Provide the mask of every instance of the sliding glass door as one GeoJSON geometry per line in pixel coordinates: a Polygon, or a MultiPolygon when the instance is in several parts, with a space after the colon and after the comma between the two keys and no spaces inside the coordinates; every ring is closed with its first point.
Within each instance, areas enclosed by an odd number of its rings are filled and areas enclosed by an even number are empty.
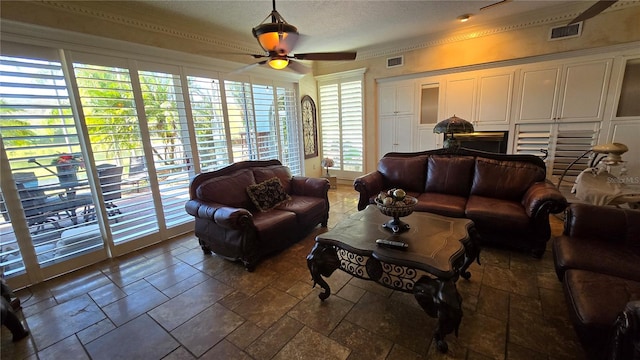
{"type": "Polygon", "coordinates": [[[30,46],[2,42],[0,70],[0,168],[3,172],[0,197],[0,268],[16,287],[35,282],[193,230],[193,218],[184,211],[190,179],[200,172],[213,170],[237,161],[265,159],[279,159],[297,175],[301,173],[300,136],[296,112],[297,98],[293,85],[223,80],[214,72],[132,59],[30,46]]]}

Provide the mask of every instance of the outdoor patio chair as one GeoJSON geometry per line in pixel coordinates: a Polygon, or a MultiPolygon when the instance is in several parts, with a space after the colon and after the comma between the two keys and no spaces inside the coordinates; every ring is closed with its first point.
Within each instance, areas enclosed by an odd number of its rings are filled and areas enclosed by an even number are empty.
{"type": "Polygon", "coordinates": [[[43,230],[46,224],[50,224],[57,229],[61,229],[60,221],[63,220],[62,214],[67,215],[74,225],[77,223],[76,209],[89,206],[93,201],[90,195],[58,196],[47,196],[43,188],[39,187],[38,180],[34,172],[27,172],[23,173],[14,173],[14,177],[25,216],[29,227],[35,226],[34,234],[43,230]]]}
{"type": "Polygon", "coordinates": [[[141,181],[144,181],[148,180],[147,167],[146,169],[145,161],[143,156],[134,156],[130,158],[127,178],[126,179],[126,183],[136,184],[137,189],[139,189],[139,185],[141,181]]]}
{"type": "MultiPolygon", "coordinates": [[[[122,177],[123,167],[111,164],[102,164],[97,166],[98,177],[106,208],[108,212],[108,216],[111,217],[121,214],[121,211],[113,201],[116,200],[121,199],[122,195],[121,193],[122,177]]],[[[116,223],[118,221],[116,217],[115,219],[116,223]]]]}

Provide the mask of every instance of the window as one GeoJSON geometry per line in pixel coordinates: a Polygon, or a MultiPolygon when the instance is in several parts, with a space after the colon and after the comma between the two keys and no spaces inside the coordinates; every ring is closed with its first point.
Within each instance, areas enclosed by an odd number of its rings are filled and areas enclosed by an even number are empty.
{"type": "Polygon", "coordinates": [[[31,281],[49,277],[100,261],[111,254],[118,255],[192,230],[193,218],[185,212],[184,205],[189,198],[189,181],[196,173],[214,170],[234,162],[245,160],[279,159],[296,175],[301,175],[300,131],[296,112],[297,96],[293,83],[220,81],[215,72],[202,69],[188,69],[180,65],[152,63],[119,57],[2,42],[0,59],[0,148],[2,169],[10,169],[9,176],[2,175],[0,198],[0,268],[7,277],[16,277],[27,286],[31,281]]]}
{"type": "Polygon", "coordinates": [[[351,177],[363,171],[363,89],[362,70],[353,73],[338,75],[341,77],[332,79],[319,77],[319,107],[321,134],[321,143],[322,157],[328,157],[334,159],[334,168],[340,176],[351,177]]]}
{"type": "Polygon", "coordinates": [[[197,147],[200,166],[202,171],[212,171],[222,167],[230,163],[230,158],[227,145],[227,141],[228,133],[225,124],[219,80],[205,77],[187,76],[192,115],[195,131],[195,143],[197,147]]]}
{"type": "MultiPolygon", "coordinates": [[[[80,182],[86,183],[86,174],[81,162],[79,142],[61,64],[54,51],[33,51],[32,58],[0,55],[0,133],[20,202],[21,207],[14,207],[13,215],[22,210],[38,263],[42,266],[53,264],[60,256],[60,249],[56,248],[59,228],[66,225],[71,226],[78,223],[78,215],[74,206],[66,206],[71,203],[65,200],[74,194],[55,184],[67,183],[72,176],[75,183],[73,187],[80,182]],[[63,154],[69,154],[68,167],[63,163],[66,159],[63,154]]],[[[13,225],[17,218],[13,219],[2,195],[2,218],[0,222],[0,266],[5,276],[11,276],[24,271],[24,264],[13,225]]],[[[82,196],[82,205],[91,206],[93,202],[91,197],[82,196]]],[[[3,174],[4,179],[10,178],[3,174]]]]}

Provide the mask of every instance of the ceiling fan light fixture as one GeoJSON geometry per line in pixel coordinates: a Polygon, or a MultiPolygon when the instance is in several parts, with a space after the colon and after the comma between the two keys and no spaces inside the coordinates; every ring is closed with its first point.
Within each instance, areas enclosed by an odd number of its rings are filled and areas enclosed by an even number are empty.
{"type": "Polygon", "coordinates": [[[279,70],[286,68],[289,63],[289,59],[286,57],[274,57],[268,61],[268,65],[274,69],[279,70]]]}
{"type": "Polygon", "coordinates": [[[296,27],[287,23],[277,22],[279,23],[263,23],[253,28],[253,34],[263,49],[268,52],[275,52],[279,54],[284,54],[288,52],[293,42],[297,39],[298,33],[296,27]]]}
{"type": "Polygon", "coordinates": [[[459,16],[458,15],[457,20],[458,20],[462,23],[466,22],[470,19],[471,15],[469,14],[464,14],[459,16]]]}

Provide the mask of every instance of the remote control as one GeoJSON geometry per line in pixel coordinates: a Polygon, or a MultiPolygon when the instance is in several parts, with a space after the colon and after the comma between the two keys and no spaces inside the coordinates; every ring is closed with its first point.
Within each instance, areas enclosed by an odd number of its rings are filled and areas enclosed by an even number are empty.
{"type": "Polygon", "coordinates": [[[382,245],[388,246],[396,248],[408,248],[408,244],[403,242],[397,241],[388,240],[384,239],[377,239],[376,242],[377,244],[382,245]]]}

